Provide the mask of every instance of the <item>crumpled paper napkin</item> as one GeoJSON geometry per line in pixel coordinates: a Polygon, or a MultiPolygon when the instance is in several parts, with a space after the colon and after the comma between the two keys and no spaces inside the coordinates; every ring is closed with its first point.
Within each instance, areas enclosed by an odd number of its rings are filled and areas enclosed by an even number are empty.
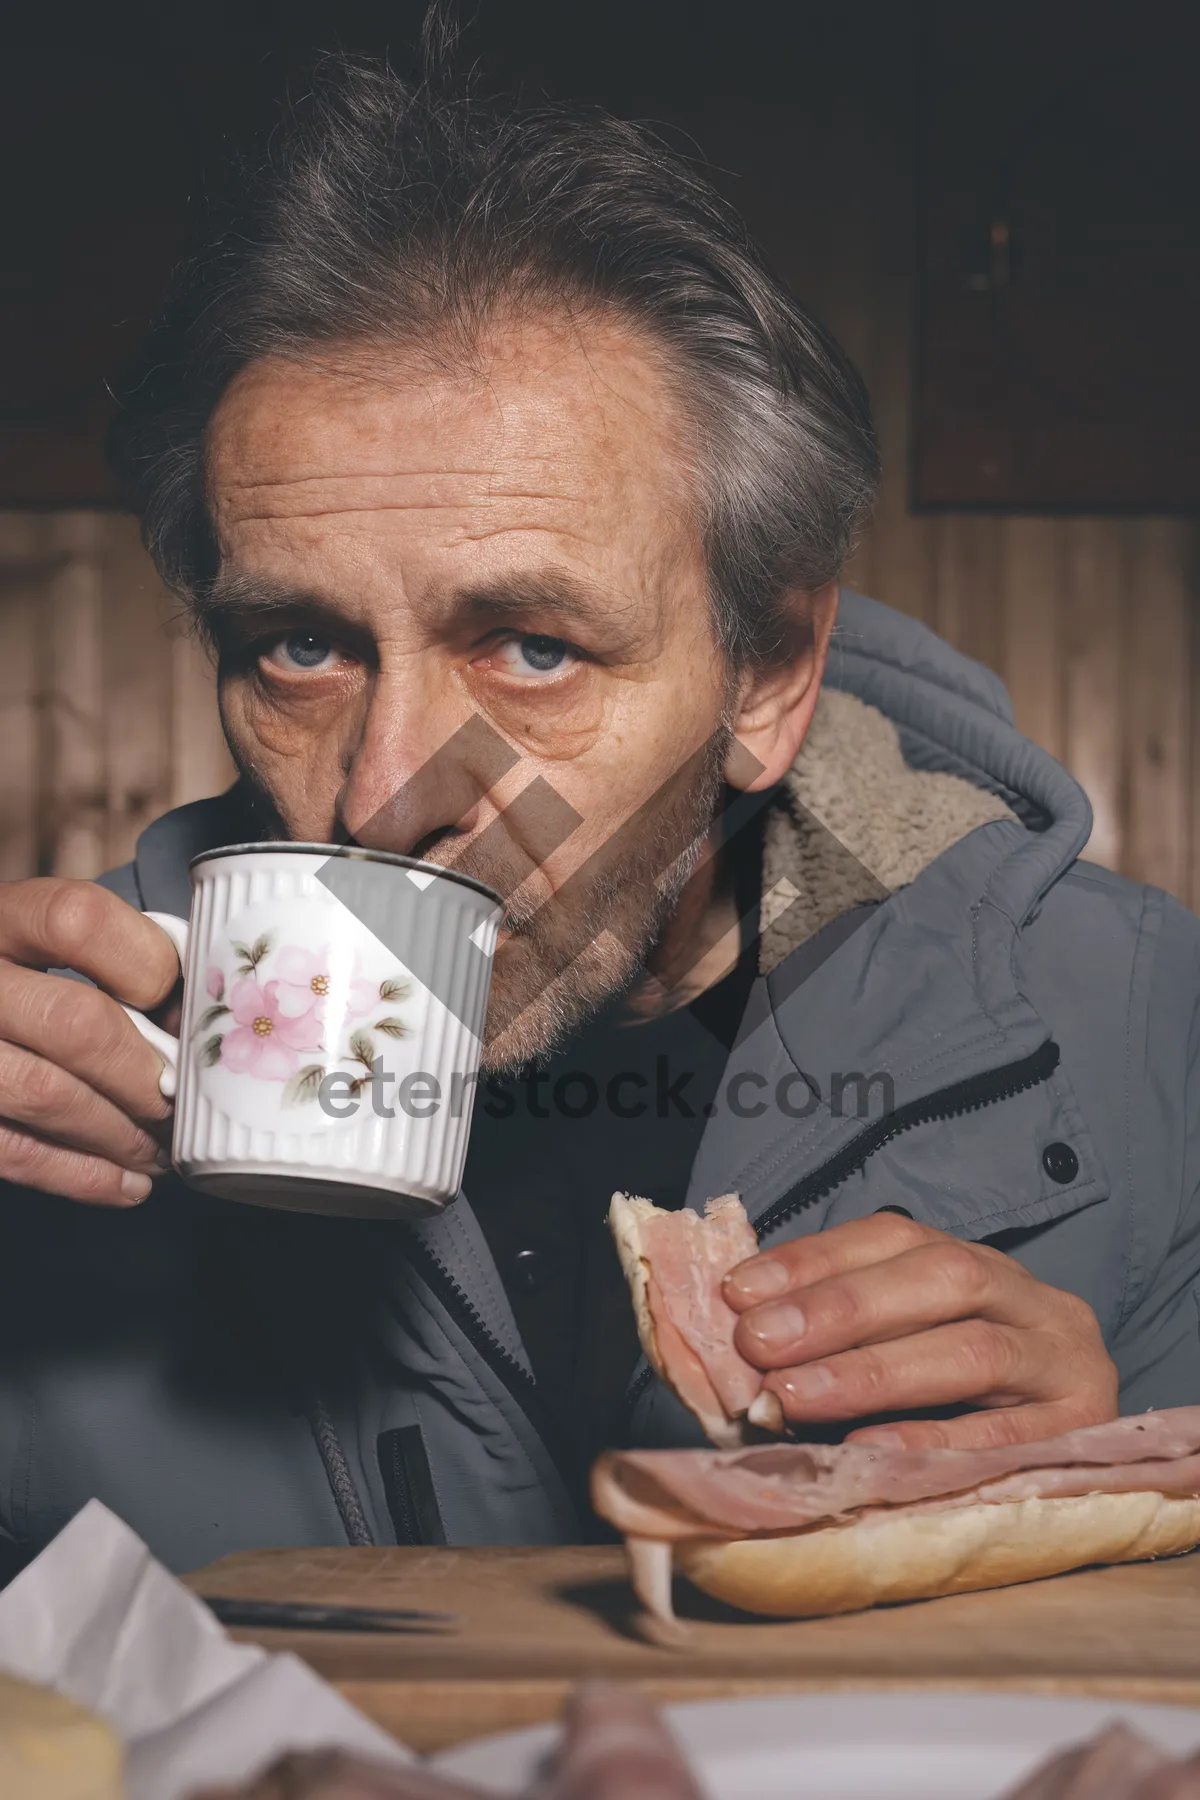
{"type": "Polygon", "coordinates": [[[199,1786],[246,1780],[283,1751],[333,1745],[383,1761],[413,1762],[413,1755],[357,1711],[297,1657],[233,1642],[206,1606],[157,1562],[137,1535],[99,1501],[92,1500],[0,1595],[0,1668],[57,1690],[103,1716],[126,1743],[129,1800],[182,1800],[199,1786]]]}

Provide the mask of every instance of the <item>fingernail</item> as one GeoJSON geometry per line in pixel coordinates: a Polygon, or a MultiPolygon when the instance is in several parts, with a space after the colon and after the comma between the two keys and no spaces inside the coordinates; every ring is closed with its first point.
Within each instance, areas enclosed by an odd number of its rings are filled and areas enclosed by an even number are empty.
{"type": "Polygon", "coordinates": [[[726,1286],[751,1304],[770,1299],[784,1291],[789,1286],[789,1276],[784,1264],[773,1258],[760,1256],[749,1261],[726,1278],[726,1286]]]}
{"type": "Polygon", "coordinates": [[[122,1176],[120,1186],[123,1197],[130,1203],[142,1202],[150,1193],[153,1182],[149,1176],[132,1171],[125,1171],[122,1176]]]}
{"type": "Polygon", "coordinates": [[[788,1370],[786,1375],[774,1377],[792,1398],[801,1403],[813,1401],[826,1396],[836,1384],[836,1377],[827,1364],[815,1363],[788,1370]]]}
{"type": "Polygon", "coordinates": [[[771,1433],[782,1434],[785,1429],[785,1420],[781,1404],[776,1394],[764,1388],[759,1393],[752,1402],[747,1413],[747,1419],[750,1424],[771,1433]]]}
{"type": "Polygon", "coordinates": [[[765,1349],[774,1352],[786,1349],[803,1337],[806,1329],[805,1313],[794,1302],[759,1307],[745,1319],[743,1329],[765,1349]]]}
{"type": "Polygon", "coordinates": [[[163,1171],[169,1171],[173,1167],[171,1155],[170,1151],[163,1149],[159,1149],[155,1156],[155,1163],[158,1168],[163,1171]]]}

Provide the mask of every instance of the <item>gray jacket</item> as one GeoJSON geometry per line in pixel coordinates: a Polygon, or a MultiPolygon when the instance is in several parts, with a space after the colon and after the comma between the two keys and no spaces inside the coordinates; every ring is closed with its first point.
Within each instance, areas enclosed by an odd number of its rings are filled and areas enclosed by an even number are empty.
{"type": "MultiPolygon", "coordinates": [[[[689,1203],[738,1190],[765,1243],[897,1205],[947,1232],[1000,1245],[1039,1277],[1082,1295],[1095,1310],[1119,1370],[1124,1411],[1200,1401],[1200,1134],[1197,1127],[1200,931],[1196,918],[1165,895],[1076,860],[1091,824],[1085,795],[1060,766],[1016,731],[1002,685],[916,624],[859,596],[845,595],[827,680],[893,719],[910,766],[956,774],[1002,798],[1015,814],[974,828],[889,897],[840,921],[822,959],[804,945],[756,983],[746,1025],[692,1171],[689,1203]]],[[[190,1568],[240,1548],[346,1542],[327,1445],[330,1424],[375,1541],[556,1544],[586,1535],[496,1269],[466,1199],[417,1227],[325,1220],[219,1204],[166,1179],[142,1208],[115,1215],[11,1189],[0,1200],[0,1530],[28,1555],[94,1495],[121,1514],[171,1567],[190,1568]]],[[[190,855],[246,834],[234,796],[179,809],[142,835],[135,863],[106,880],[138,906],[186,912],[190,855]]],[[[628,1440],[642,1445],[696,1442],[692,1421],[643,1369],[630,1387],[628,1440]]]]}

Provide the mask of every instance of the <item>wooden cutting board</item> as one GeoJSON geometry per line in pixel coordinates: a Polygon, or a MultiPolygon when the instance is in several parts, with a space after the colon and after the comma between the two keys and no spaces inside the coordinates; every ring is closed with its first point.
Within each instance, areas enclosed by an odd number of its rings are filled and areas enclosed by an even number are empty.
{"type": "Polygon", "coordinates": [[[1083,1571],[1026,1585],[808,1621],[753,1621],[681,1593],[681,1612],[692,1619],[688,1647],[670,1651],[641,1642],[631,1631],[633,1604],[618,1547],[436,1549],[404,1548],[254,1551],[226,1558],[187,1578],[195,1592],[217,1596],[436,1609],[461,1615],[461,1628],[446,1634],[384,1635],[289,1631],[234,1632],[236,1637],[300,1655],[366,1713],[418,1751],[431,1751],[466,1738],[552,1718],[573,1682],[590,1674],[635,1682],[658,1701],[818,1689],[928,1687],[1087,1694],[1200,1705],[1200,1552],[1167,1561],[1083,1571]]]}

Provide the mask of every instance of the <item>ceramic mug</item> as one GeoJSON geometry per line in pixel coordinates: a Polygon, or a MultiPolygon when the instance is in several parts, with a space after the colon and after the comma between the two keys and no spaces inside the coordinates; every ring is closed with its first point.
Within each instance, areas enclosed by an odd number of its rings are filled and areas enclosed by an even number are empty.
{"type": "Polygon", "coordinates": [[[189,921],[150,912],[176,945],[184,974],[183,1018],[178,1041],[128,1007],[129,1016],[164,1057],[161,1091],[176,1098],[171,1160],[192,1187],[250,1204],[361,1217],[416,1217],[441,1209],[458,1194],[465,1160],[502,902],[497,894],[469,877],[400,855],[354,847],[282,843],[246,844],[203,853],[189,865],[193,899],[189,921]]]}

